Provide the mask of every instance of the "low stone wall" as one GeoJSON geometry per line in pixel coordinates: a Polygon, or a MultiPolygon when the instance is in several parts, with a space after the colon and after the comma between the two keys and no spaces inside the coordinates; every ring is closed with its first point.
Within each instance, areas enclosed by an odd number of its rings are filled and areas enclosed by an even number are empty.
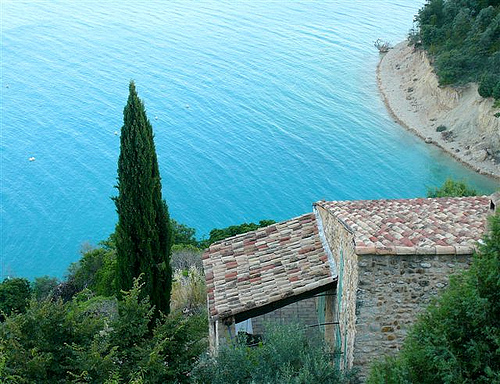
{"type": "Polygon", "coordinates": [[[371,363],[385,355],[396,353],[400,348],[409,328],[414,322],[420,313],[441,290],[448,285],[450,275],[469,267],[471,260],[471,256],[465,255],[445,255],[433,256],[413,255],[409,256],[399,255],[358,255],[358,284],[356,306],[356,332],[354,350],[354,366],[361,369],[361,374],[363,378],[367,375],[371,363]]]}

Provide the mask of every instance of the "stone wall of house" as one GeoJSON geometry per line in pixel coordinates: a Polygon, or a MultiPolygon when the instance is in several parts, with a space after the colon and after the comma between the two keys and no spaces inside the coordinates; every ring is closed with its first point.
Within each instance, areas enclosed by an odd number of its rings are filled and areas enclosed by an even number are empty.
{"type": "Polygon", "coordinates": [[[327,210],[316,204],[315,209],[319,216],[327,242],[333,257],[338,276],[337,291],[337,296],[335,301],[334,320],[338,321],[338,327],[334,327],[336,348],[340,350],[340,367],[347,368],[351,368],[354,360],[354,344],[356,328],[356,293],[358,281],[358,265],[357,256],[354,251],[354,235],[347,227],[327,210]]]}
{"type": "Polygon", "coordinates": [[[438,255],[434,256],[420,255],[358,255],[359,279],[356,307],[356,333],[354,349],[354,366],[361,369],[363,379],[368,372],[370,363],[384,355],[392,354],[398,351],[409,328],[414,322],[418,315],[429,303],[432,298],[436,296],[439,291],[448,285],[450,275],[464,269],[468,268],[472,256],[464,255],[438,255]]]}
{"type": "Polygon", "coordinates": [[[313,325],[318,323],[318,318],[316,304],[317,299],[314,297],[296,302],[276,310],[260,316],[252,318],[252,326],[254,334],[263,334],[266,323],[291,324],[301,324],[305,326],[313,325]]]}

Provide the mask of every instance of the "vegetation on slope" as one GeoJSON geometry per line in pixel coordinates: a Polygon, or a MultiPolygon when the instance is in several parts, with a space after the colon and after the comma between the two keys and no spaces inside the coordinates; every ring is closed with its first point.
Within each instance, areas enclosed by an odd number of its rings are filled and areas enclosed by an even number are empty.
{"type": "Polygon", "coordinates": [[[0,383],[141,383],[188,382],[190,372],[199,355],[206,350],[207,317],[203,309],[188,317],[178,312],[160,318],[151,325],[154,309],[147,298],[140,299],[141,284],[137,279],[132,289],[123,294],[123,299],[119,301],[112,297],[97,296],[89,290],[85,290],[66,303],[60,299],[31,300],[23,313],[12,313],[0,326],[0,383]]]}
{"type": "Polygon", "coordinates": [[[410,40],[414,43],[421,44],[433,60],[435,68],[441,84],[461,85],[472,81],[479,83],[479,93],[484,97],[493,97],[500,100],[500,0],[429,0],[414,18],[418,27],[410,32],[410,40]]]}

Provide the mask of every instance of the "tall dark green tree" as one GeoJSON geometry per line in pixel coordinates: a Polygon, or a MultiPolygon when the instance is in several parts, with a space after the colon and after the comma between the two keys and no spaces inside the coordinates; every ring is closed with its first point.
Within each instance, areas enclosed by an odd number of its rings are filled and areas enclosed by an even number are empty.
{"type": "Polygon", "coordinates": [[[161,183],[152,127],[147,117],[143,103],[138,97],[134,82],[130,81],[129,96],[124,111],[124,122],[121,132],[121,143],[118,164],[118,197],[114,198],[119,218],[116,231],[117,269],[116,283],[119,290],[130,290],[133,285],[133,279],[144,273],[144,286],[142,290],[144,296],[148,296],[158,312],[169,313],[172,273],[170,263],[172,235],[167,205],[162,198],[161,183]]]}

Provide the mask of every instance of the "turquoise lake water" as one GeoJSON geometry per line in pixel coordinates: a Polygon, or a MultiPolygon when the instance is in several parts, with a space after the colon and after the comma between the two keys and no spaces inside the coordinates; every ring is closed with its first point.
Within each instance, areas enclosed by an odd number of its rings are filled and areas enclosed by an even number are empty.
{"type": "Polygon", "coordinates": [[[1,0],[1,265],[0,276],[63,275],[69,264],[78,259],[80,246],[105,239],[114,229],[117,218],[111,196],[115,195],[116,172],[122,112],[128,95],[128,81],[133,78],[153,124],[165,198],[173,218],[197,229],[198,236],[206,235],[211,228],[264,219],[284,220],[309,211],[316,200],[399,198],[425,196],[426,186],[439,185],[449,176],[464,179],[489,194],[499,183],[471,172],[436,149],[423,143],[392,121],[380,99],[376,84],[375,71],[379,56],[372,42],[380,37],[396,44],[404,38],[422,1],[401,0],[369,2],[341,0],[321,1],[201,1],[195,0],[151,1],[37,1],[1,0]]]}

